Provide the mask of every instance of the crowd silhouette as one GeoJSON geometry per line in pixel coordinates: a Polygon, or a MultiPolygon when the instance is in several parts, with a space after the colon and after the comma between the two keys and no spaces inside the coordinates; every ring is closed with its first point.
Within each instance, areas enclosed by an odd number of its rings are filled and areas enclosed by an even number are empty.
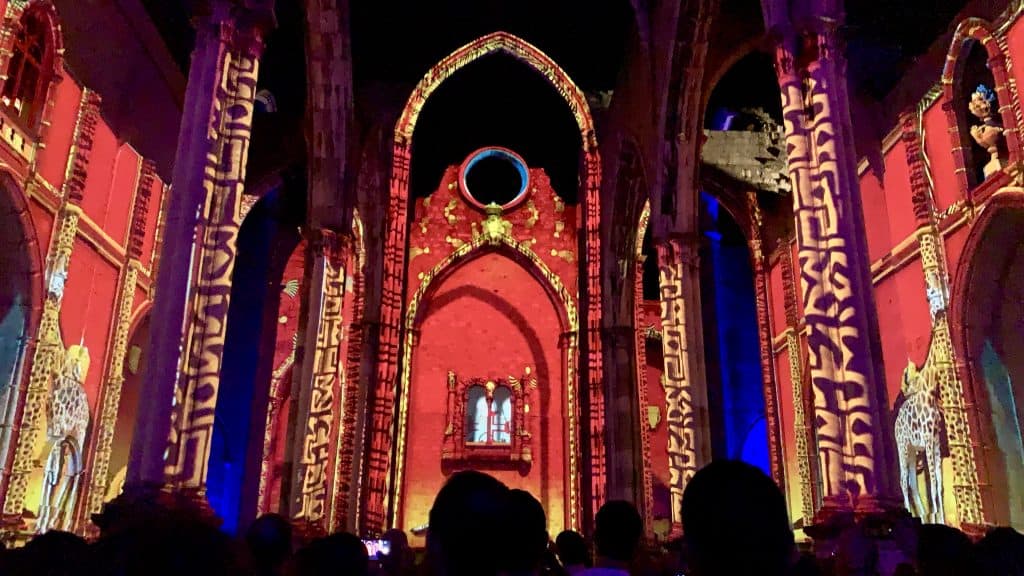
{"type": "Polygon", "coordinates": [[[995,528],[976,543],[954,527],[920,524],[907,515],[892,516],[890,521],[849,519],[833,523],[813,553],[797,550],[783,494],[771,479],[755,467],[736,461],[716,461],[699,471],[687,485],[682,502],[683,538],[661,548],[647,543],[642,518],[632,503],[619,500],[605,502],[594,519],[593,550],[583,535],[565,530],[551,541],[542,504],[527,491],[511,489],[490,475],[473,471],[455,472],[439,492],[430,511],[425,550],[417,556],[403,532],[393,529],[382,536],[389,545],[388,552],[372,559],[359,536],[342,532],[306,541],[283,516],[265,515],[254,522],[239,540],[216,529],[209,519],[157,507],[129,511],[118,522],[105,524],[94,543],[67,532],[52,531],[36,537],[21,548],[6,550],[0,547],[0,575],[21,576],[491,576],[788,576],[957,575],[1004,576],[1024,575],[1024,536],[1009,528],[995,528]]]}

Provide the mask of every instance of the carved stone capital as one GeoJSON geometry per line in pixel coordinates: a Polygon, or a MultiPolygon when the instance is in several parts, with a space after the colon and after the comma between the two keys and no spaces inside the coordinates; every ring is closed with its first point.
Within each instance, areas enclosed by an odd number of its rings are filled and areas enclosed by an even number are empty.
{"type": "Polygon", "coordinates": [[[192,24],[198,30],[207,29],[218,33],[221,40],[234,51],[240,51],[251,57],[257,58],[261,56],[265,45],[265,39],[277,24],[274,12],[274,0],[192,0],[192,24]]]}

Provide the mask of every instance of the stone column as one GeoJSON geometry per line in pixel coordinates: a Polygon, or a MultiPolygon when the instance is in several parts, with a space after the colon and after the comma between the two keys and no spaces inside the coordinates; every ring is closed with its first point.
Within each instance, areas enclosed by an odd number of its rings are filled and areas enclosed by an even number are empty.
{"type": "Polygon", "coordinates": [[[811,464],[817,460],[817,445],[813,425],[813,400],[807,392],[806,339],[802,335],[804,328],[801,318],[791,243],[787,242],[781,247],[779,264],[782,272],[783,294],[786,322],[786,352],[788,360],[792,393],[795,447],[800,485],[800,507],[805,525],[811,523],[820,500],[820,492],[818,480],[821,471],[811,464]]]}
{"type": "Polygon", "coordinates": [[[702,347],[695,345],[700,318],[699,279],[696,239],[672,237],[656,244],[659,266],[659,281],[661,294],[664,370],[663,377],[666,396],[666,410],[665,421],[668,428],[668,447],[673,533],[681,529],[681,509],[682,497],[686,484],[703,464],[709,460],[710,452],[707,435],[700,433],[708,430],[706,389],[697,383],[704,381],[695,377],[695,362],[702,362],[694,352],[702,347]]]}
{"type": "Polygon", "coordinates": [[[20,425],[13,441],[16,446],[2,512],[6,516],[16,516],[22,513],[30,474],[39,467],[35,453],[44,418],[51,379],[59,369],[64,357],[64,344],[61,338],[59,322],[62,301],[78,227],[89,159],[96,127],[100,120],[99,107],[101,98],[95,93],[83,88],[63,190],[63,200],[57,213],[46,268],[46,291],[27,388],[21,409],[20,425]]]}
{"type": "Polygon", "coordinates": [[[288,509],[290,518],[302,525],[308,534],[326,534],[333,500],[330,496],[331,464],[337,451],[333,441],[337,439],[335,412],[341,392],[342,375],[340,363],[345,277],[340,239],[329,231],[319,230],[310,243],[312,254],[312,272],[309,287],[304,345],[298,380],[293,385],[296,402],[294,443],[289,446],[290,460],[293,464],[288,509]]]}
{"type": "Polygon", "coordinates": [[[605,444],[606,477],[607,485],[605,500],[618,499],[633,502],[642,510],[642,454],[640,445],[639,414],[640,408],[636,388],[635,348],[636,344],[636,328],[631,326],[604,326],[601,330],[603,348],[605,380],[605,428],[599,438],[605,444]]]}
{"type": "Polygon", "coordinates": [[[818,17],[805,33],[797,35],[785,28],[778,36],[776,66],[782,92],[784,124],[794,202],[804,314],[808,329],[809,366],[813,390],[819,466],[822,470],[824,517],[833,511],[877,512],[895,504],[895,471],[879,339],[861,207],[846,92],[845,64],[840,50],[836,50],[836,20],[818,17]]]}
{"type": "Polygon", "coordinates": [[[748,240],[750,249],[755,293],[757,321],[759,329],[759,348],[766,421],[768,430],[768,446],[770,467],[773,479],[786,494],[786,480],[782,449],[782,434],[780,409],[775,378],[773,348],[773,329],[771,320],[768,271],[763,250],[762,215],[756,191],[747,192],[747,205],[751,218],[748,240]]]}
{"type": "Polygon", "coordinates": [[[144,492],[157,488],[185,491],[199,501],[205,501],[205,483],[219,381],[244,180],[258,70],[264,35],[274,26],[272,0],[246,2],[243,6],[235,0],[208,0],[200,4],[194,48],[162,245],[152,320],[157,328],[151,336],[149,363],[140,396],[147,400],[139,406],[125,491],[144,492]]]}

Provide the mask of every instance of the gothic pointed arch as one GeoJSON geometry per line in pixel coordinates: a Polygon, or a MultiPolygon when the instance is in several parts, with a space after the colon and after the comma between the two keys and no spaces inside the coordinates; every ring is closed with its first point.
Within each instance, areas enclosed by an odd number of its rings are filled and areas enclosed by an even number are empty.
{"type": "Polygon", "coordinates": [[[1014,304],[1013,292],[1020,283],[1014,280],[1013,271],[1020,265],[1021,251],[1006,248],[1021,245],[1021,225],[1024,221],[1024,188],[1002,188],[991,196],[972,225],[951,281],[951,336],[956,356],[956,368],[964,385],[965,405],[971,408],[967,415],[970,437],[978,439],[977,465],[983,515],[986,521],[998,524],[1011,524],[1019,528],[1024,519],[1013,502],[1024,498],[1024,488],[1017,479],[1024,479],[1024,454],[1020,454],[1015,470],[1006,449],[1006,436],[1019,440],[1019,433],[1002,429],[997,421],[1000,412],[1007,412],[1006,421],[1018,423],[1024,397],[1021,393],[1019,347],[1009,351],[1000,348],[1017,346],[1015,338],[1000,337],[999,330],[1004,315],[1012,316],[1019,306],[1019,299],[1014,304]],[[1002,372],[1008,385],[1003,396],[993,385],[993,372],[1002,372]]]}
{"type": "MultiPolygon", "coordinates": [[[[382,531],[388,517],[394,518],[396,502],[392,497],[397,491],[401,476],[394,474],[395,466],[386,448],[400,414],[396,411],[395,398],[401,391],[398,377],[404,328],[401,324],[404,286],[407,263],[406,253],[409,206],[409,191],[412,142],[418,117],[428,99],[441,84],[465,66],[489,55],[502,52],[510,55],[541,74],[565,100],[579,127],[582,141],[583,163],[579,180],[583,192],[583,227],[585,231],[585,252],[580,259],[583,266],[579,292],[586,294],[586,332],[587,376],[595,406],[603,405],[600,382],[602,378],[601,345],[599,329],[601,316],[600,207],[601,164],[593,122],[585,96],[560,66],[535,46],[509,33],[495,32],[464,45],[443,59],[424,75],[411,94],[396,125],[393,146],[384,255],[380,344],[378,348],[371,431],[367,438],[368,456],[363,485],[364,532],[382,531]]],[[[589,488],[595,509],[603,499],[603,475],[596,473],[589,488]]],[[[603,426],[603,409],[594,408],[590,418],[598,418],[597,427],[603,426]]],[[[400,452],[395,460],[401,462],[400,452]]]]}

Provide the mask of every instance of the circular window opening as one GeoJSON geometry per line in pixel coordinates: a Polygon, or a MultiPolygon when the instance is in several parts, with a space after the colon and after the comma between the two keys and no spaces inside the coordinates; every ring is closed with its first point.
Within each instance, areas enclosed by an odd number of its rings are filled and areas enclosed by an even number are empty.
{"type": "Polygon", "coordinates": [[[507,209],[522,198],[528,186],[528,172],[524,161],[513,152],[498,148],[486,148],[472,155],[463,168],[462,175],[463,188],[470,200],[481,207],[494,203],[507,209]]]}

